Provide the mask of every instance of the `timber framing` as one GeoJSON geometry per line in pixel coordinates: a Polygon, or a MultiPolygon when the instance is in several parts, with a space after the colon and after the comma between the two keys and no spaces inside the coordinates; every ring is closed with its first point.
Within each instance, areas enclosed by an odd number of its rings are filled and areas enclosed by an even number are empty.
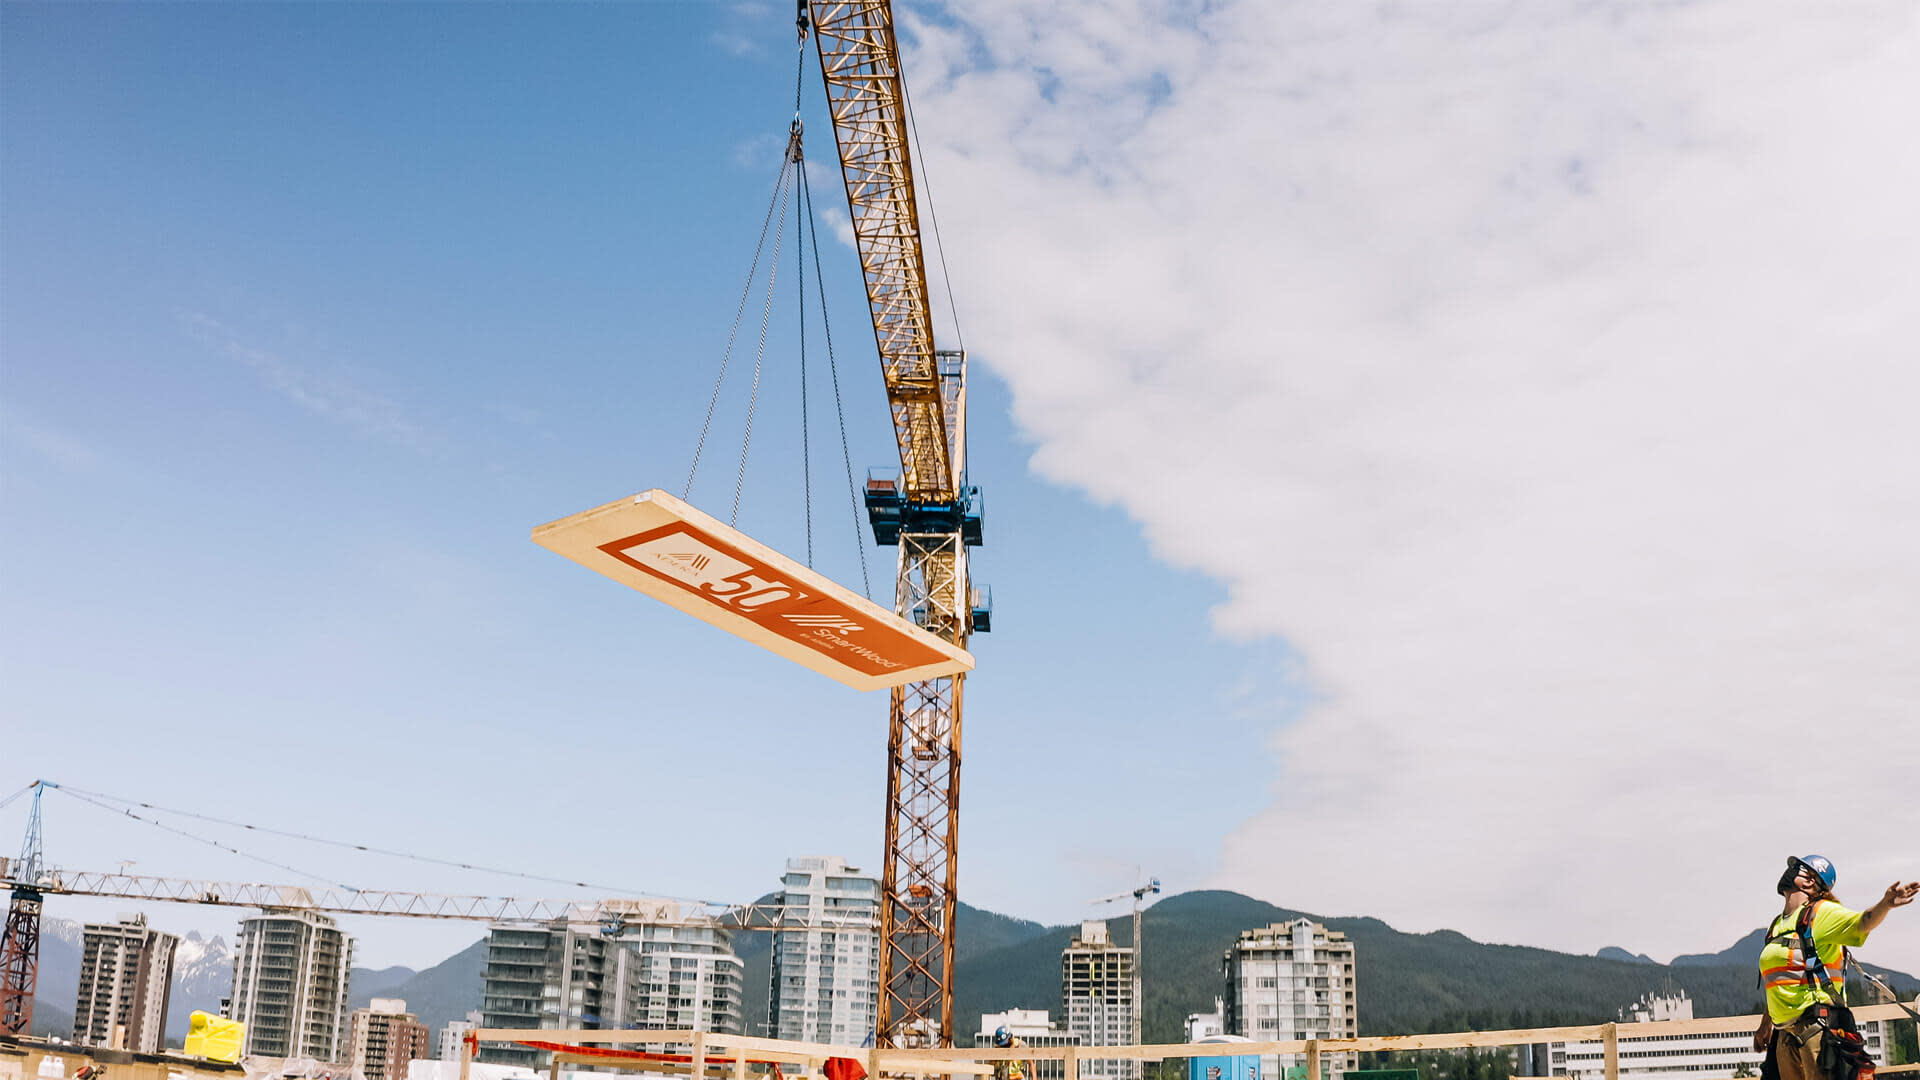
{"type": "MultiPolygon", "coordinates": [[[[666,1045],[690,1048],[690,1057],[702,1064],[702,1075],[744,1077],[749,1062],[778,1061],[802,1066],[811,1075],[829,1058],[851,1058],[865,1063],[871,1076],[986,1075],[997,1061],[1164,1060],[1218,1055],[1226,1049],[1237,1055],[1308,1054],[1308,1077],[1321,1076],[1320,1057],[1338,1053],[1501,1047],[1551,1042],[1601,1041],[1607,1049],[1606,1076],[1618,1077],[1618,1045],[1621,1040],[1709,1033],[1752,1032],[1761,1020],[1758,1014],[1685,1020],[1314,1040],[1053,1047],[885,1049],[785,1041],[738,1035],[693,1031],[479,1029],[462,1048],[463,1073],[476,1043],[507,1043],[529,1040],[583,1045],[666,1045]]],[[[1894,1021],[1908,1017],[1898,1003],[1859,1006],[1851,1010],[1859,1021],[1894,1021]]],[[[654,1063],[635,1063],[634,1068],[662,1072],[654,1063]]],[[[604,1059],[595,1059],[600,1066],[621,1067],[604,1059]]],[[[681,1063],[679,1072],[693,1072],[690,1063],[681,1063]]],[[[1886,1071],[1911,1071],[1903,1065],[1886,1071]]]]}

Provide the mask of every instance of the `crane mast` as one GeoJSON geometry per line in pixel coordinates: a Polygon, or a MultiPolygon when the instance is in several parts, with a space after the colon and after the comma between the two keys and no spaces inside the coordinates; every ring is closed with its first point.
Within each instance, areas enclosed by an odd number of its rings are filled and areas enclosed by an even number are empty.
{"type": "MultiPolygon", "coordinates": [[[[977,492],[965,483],[965,353],[936,350],[913,180],[905,95],[890,0],[810,0],[810,12],[900,460],[900,481],[869,480],[866,500],[877,541],[897,544],[896,612],[963,648],[970,631],[987,628],[968,579],[968,546],[981,542],[977,492]]],[[[963,675],[906,684],[891,691],[881,908],[882,932],[876,1043],[893,1048],[953,1044],[952,987],[963,675]]]]}

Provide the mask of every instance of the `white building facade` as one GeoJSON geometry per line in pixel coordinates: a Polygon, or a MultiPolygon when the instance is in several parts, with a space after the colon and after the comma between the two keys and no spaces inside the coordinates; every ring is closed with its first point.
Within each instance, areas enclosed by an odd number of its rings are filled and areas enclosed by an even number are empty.
{"type": "MultiPolygon", "coordinates": [[[[742,1034],[743,966],[732,950],[729,932],[724,928],[636,923],[601,917],[599,910],[583,910],[578,917],[543,923],[501,924],[490,927],[483,979],[481,1026],[490,1028],[553,1029],[653,1028],[742,1034]]],[[[551,1056],[525,1047],[482,1044],[481,1059],[494,1063],[544,1068],[551,1056]]]]}
{"type": "Polygon", "coordinates": [[[342,1062],[347,1050],[346,1006],[353,942],[329,916],[309,911],[273,911],[242,920],[235,955],[233,987],[228,1006],[229,1016],[246,1024],[245,1054],[264,1057],[309,1057],[324,1062],[342,1062]]]}
{"type": "Polygon", "coordinates": [[[879,989],[880,940],[878,927],[880,882],[838,856],[810,856],[787,860],[780,901],[783,905],[782,928],[775,933],[772,950],[767,1028],[769,1036],[787,1040],[862,1046],[874,1033],[879,989]]]}
{"type": "MultiPolygon", "coordinates": [[[[1133,1039],[1135,1002],[1133,997],[1134,949],[1113,944],[1106,922],[1086,921],[1062,954],[1062,996],[1067,1032],[1079,1039],[1078,1045],[1088,1047],[1129,1045],[1133,1039]]],[[[1141,1071],[1139,1061],[1100,1059],[1092,1052],[1081,1064],[1081,1077],[1138,1080],[1141,1071]]]]}
{"type": "MultiPolygon", "coordinates": [[[[1730,1080],[1744,1064],[1753,1076],[1759,1076],[1763,1055],[1753,1050],[1751,1027],[1734,1031],[1619,1038],[1617,1047],[1619,1080],[1670,1080],[1683,1076],[1690,1080],[1730,1080]]],[[[1601,1080],[1606,1076],[1604,1044],[1594,1041],[1548,1043],[1547,1060],[1550,1076],[1601,1080]]],[[[1684,992],[1672,995],[1648,995],[1621,1013],[1620,1021],[1639,1023],[1695,1019],[1691,1000],[1684,992]]],[[[1880,1066],[1887,1065],[1887,1039],[1881,1023],[1872,1020],[1859,1025],[1868,1052],[1880,1066]]]]}
{"type": "Polygon", "coordinates": [[[443,1061],[459,1061],[462,1047],[468,1033],[481,1026],[481,1014],[478,1010],[468,1011],[464,1020],[449,1021],[440,1031],[438,1037],[436,1059],[443,1061]]]}
{"type": "Polygon", "coordinates": [[[732,950],[730,933],[721,928],[649,925],[631,931],[626,945],[633,950],[634,979],[617,1011],[625,1027],[744,1033],[742,1003],[743,965],[732,950]]]}
{"type": "MultiPolygon", "coordinates": [[[[1304,918],[1245,931],[1224,956],[1225,991],[1223,1020],[1226,1033],[1259,1041],[1282,1041],[1357,1037],[1356,986],[1356,957],[1353,943],[1343,934],[1304,918]]],[[[1276,1079],[1287,1075],[1283,1070],[1305,1064],[1303,1055],[1266,1055],[1262,1061],[1263,1076],[1276,1079]]],[[[1334,1075],[1357,1068],[1357,1054],[1345,1053],[1326,1056],[1326,1068],[1334,1075]]]]}
{"type": "MultiPolygon", "coordinates": [[[[994,1045],[995,1034],[1003,1026],[1025,1046],[1038,1048],[1076,1046],[1080,1045],[1079,1037],[1062,1029],[1051,1021],[1050,1014],[1045,1010],[1012,1009],[1001,1013],[982,1014],[974,1042],[975,1047],[989,1047],[994,1045]]],[[[1034,1060],[1032,1064],[1036,1080],[1062,1080],[1065,1076],[1065,1062],[1060,1060],[1034,1060]]]]}
{"type": "Polygon", "coordinates": [[[1184,1022],[1185,1042],[1194,1043],[1225,1034],[1224,1006],[1222,997],[1215,997],[1215,1009],[1209,1013],[1198,1013],[1188,1014],[1184,1022]]]}

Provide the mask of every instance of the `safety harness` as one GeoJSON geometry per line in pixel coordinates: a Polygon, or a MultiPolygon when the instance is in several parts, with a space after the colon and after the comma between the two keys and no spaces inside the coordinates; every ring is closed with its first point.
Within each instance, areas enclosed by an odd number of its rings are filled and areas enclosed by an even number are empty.
{"type": "MultiPolygon", "coordinates": [[[[1799,945],[1800,963],[1765,970],[1760,973],[1762,985],[1769,988],[1798,984],[1812,988],[1816,986],[1826,991],[1836,1004],[1845,1005],[1845,982],[1836,985],[1827,972],[1814,940],[1813,923],[1816,906],[1823,900],[1813,900],[1801,905],[1793,931],[1772,937],[1768,942],[1791,949],[1799,945]]],[[[1843,945],[1839,966],[1843,969],[1849,955],[1843,945]]]]}
{"type": "MultiPolygon", "coordinates": [[[[1873,1080],[1876,1068],[1846,1002],[1844,967],[1850,957],[1844,945],[1838,965],[1841,981],[1835,984],[1819,954],[1812,930],[1817,899],[1801,905],[1793,933],[1777,935],[1769,941],[1790,948],[1798,944],[1801,959],[1796,978],[1792,964],[1761,972],[1765,986],[1776,987],[1798,983],[1824,990],[1831,1001],[1813,1003],[1797,1018],[1794,1026],[1804,1032],[1803,1024],[1816,1024],[1822,1036],[1818,1053],[1818,1068],[1830,1080],[1873,1080]]],[[[1781,1033],[1803,1045],[1811,1035],[1799,1035],[1790,1030],[1781,1033]]]]}

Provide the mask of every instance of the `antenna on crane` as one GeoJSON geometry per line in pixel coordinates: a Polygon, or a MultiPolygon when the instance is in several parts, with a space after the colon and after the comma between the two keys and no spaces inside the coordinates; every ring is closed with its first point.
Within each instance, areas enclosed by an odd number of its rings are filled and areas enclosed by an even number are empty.
{"type": "Polygon", "coordinates": [[[1142,989],[1142,970],[1144,953],[1142,919],[1142,904],[1146,896],[1158,894],[1162,891],[1158,877],[1149,877],[1146,883],[1132,890],[1089,901],[1094,906],[1132,898],[1132,933],[1131,946],[1133,950],[1132,975],[1132,999],[1133,1003],[1132,1040],[1134,1045],[1142,1045],[1143,1012],[1142,989]]]}
{"type": "Polygon", "coordinates": [[[25,838],[18,858],[10,863],[0,862],[0,879],[12,892],[0,948],[0,1034],[28,1035],[34,1006],[43,897],[38,887],[43,869],[41,798],[47,788],[59,786],[41,779],[30,785],[33,795],[25,838]]]}

